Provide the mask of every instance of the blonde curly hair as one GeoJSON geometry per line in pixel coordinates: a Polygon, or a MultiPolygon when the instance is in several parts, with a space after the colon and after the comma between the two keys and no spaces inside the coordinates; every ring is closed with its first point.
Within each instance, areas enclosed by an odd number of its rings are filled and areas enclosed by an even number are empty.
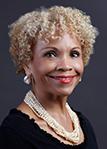
{"type": "Polygon", "coordinates": [[[75,8],[59,6],[54,6],[47,9],[46,8],[42,8],[39,10],[37,10],[27,13],[19,18],[18,20],[11,25],[10,26],[10,30],[9,34],[10,40],[10,48],[9,50],[11,54],[12,58],[15,63],[17,67],[17,72],[19,72],[24,73],[23,64],[27,64],[30,60],[31,61],[33,56],[32,51],[34,45],[36,45],[37,40],[40,39],[44,40],[48,42],[52,39],[54,40],[55,39],[62,36],[65,32],[70,34],[75,33],[81,44],[82,49],[83,59],[84,65],[87,65],[89,61],[90,57],[90,56],[93,52],[93,44],[95,43],[95,39],[98,34],[98,32],[96,28],[91,24],[90,16],[87,15],[82,11],[75,8]]]}

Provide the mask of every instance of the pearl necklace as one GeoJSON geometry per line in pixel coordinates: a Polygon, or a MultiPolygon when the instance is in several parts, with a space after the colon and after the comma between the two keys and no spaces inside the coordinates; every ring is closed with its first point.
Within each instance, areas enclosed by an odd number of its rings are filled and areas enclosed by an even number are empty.
{"type": "Polygon", "coordinates": [[[84,136],[81,128],[79,122],[78,118],[75,112],[73,111],[72,110],[68,104],[69,103],[66,103],[66,107],[70,116],[72,121],[73,121],[74,126],[74,130],[71,132],[66,131],[63,126],[62,126],[49,114],[39,102],[34,95],[32,91],[29,91],[26,95],[24,101],[34,112],[37,116],[41,118],[54,130],[56,134],[64,138],[65,138],[65,140],[69,141],[71,145],[77,145],[81,144],[84,140],[84,136]]]}

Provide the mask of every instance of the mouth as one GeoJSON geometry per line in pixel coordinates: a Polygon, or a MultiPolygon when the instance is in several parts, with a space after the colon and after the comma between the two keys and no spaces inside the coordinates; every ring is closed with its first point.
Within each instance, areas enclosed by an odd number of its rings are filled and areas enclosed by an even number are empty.
{"type": "Polygon", "coordinates": [[[67,84],[72,83],[74,77],[78,76],[76,75],[66,75],[68,76],[62,75],[64,76],[60,75],[62,76],[48,76],[51,78],[57,81],[58,81],[63,84],[67,84]]]}

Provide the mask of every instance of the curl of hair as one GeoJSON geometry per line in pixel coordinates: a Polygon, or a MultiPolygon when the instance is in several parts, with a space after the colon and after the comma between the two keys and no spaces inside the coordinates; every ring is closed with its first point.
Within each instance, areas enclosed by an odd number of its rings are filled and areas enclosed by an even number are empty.
{"type": "Polygon", "coordinates": [[[9,50],[13,60],[15,63],[17,67],[17,72],[24,72],[23,68],[23,64],[25,64],[32,60],[33,56],[32,51],[34,45],[36,45],[37,40],[40,39],[44,40],[49,43],[50,39],[56,39],[62,36],[65,32],[70,34],[75,33],[81,44],[83,57],[83,61],[84,65],[87,65],[89,61],[90,57],[90,56],[93,52],[93,46],[95,42],[95,39],[98,34],[98,32],[96,28],[92,25],[91,21],[90,16],[87,15],[82,11],[78,9],[69,7],[57,6],[53,6],[53,7],[46,9],[47,8],[42,8],[42,9],[27,13],[19,18],[17,21],[10,25],[10,30],[9,34],[10,40],[10,48],[9,50]]]}

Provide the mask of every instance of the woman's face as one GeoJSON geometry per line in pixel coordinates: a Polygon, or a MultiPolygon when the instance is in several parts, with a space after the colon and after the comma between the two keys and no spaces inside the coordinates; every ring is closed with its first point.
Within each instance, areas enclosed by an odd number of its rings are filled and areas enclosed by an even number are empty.
{"type": "Polygon", "coordinates": [[[35,82],[34,89],[38,92],[44,94],[63,95],[68,96],[73,90],[78,83],[82,75],[84,67],[83,64],[81,47],[79,42],[78,41],[75,36],[71,36],[68,34],[64,34],[60,40],[55,40],[47,44],[46,42],[42,40],[38,40],[38,41],[35,48],[34,47],[33,59],[29,65],[29,69],[33,77],[35,82]]]}

